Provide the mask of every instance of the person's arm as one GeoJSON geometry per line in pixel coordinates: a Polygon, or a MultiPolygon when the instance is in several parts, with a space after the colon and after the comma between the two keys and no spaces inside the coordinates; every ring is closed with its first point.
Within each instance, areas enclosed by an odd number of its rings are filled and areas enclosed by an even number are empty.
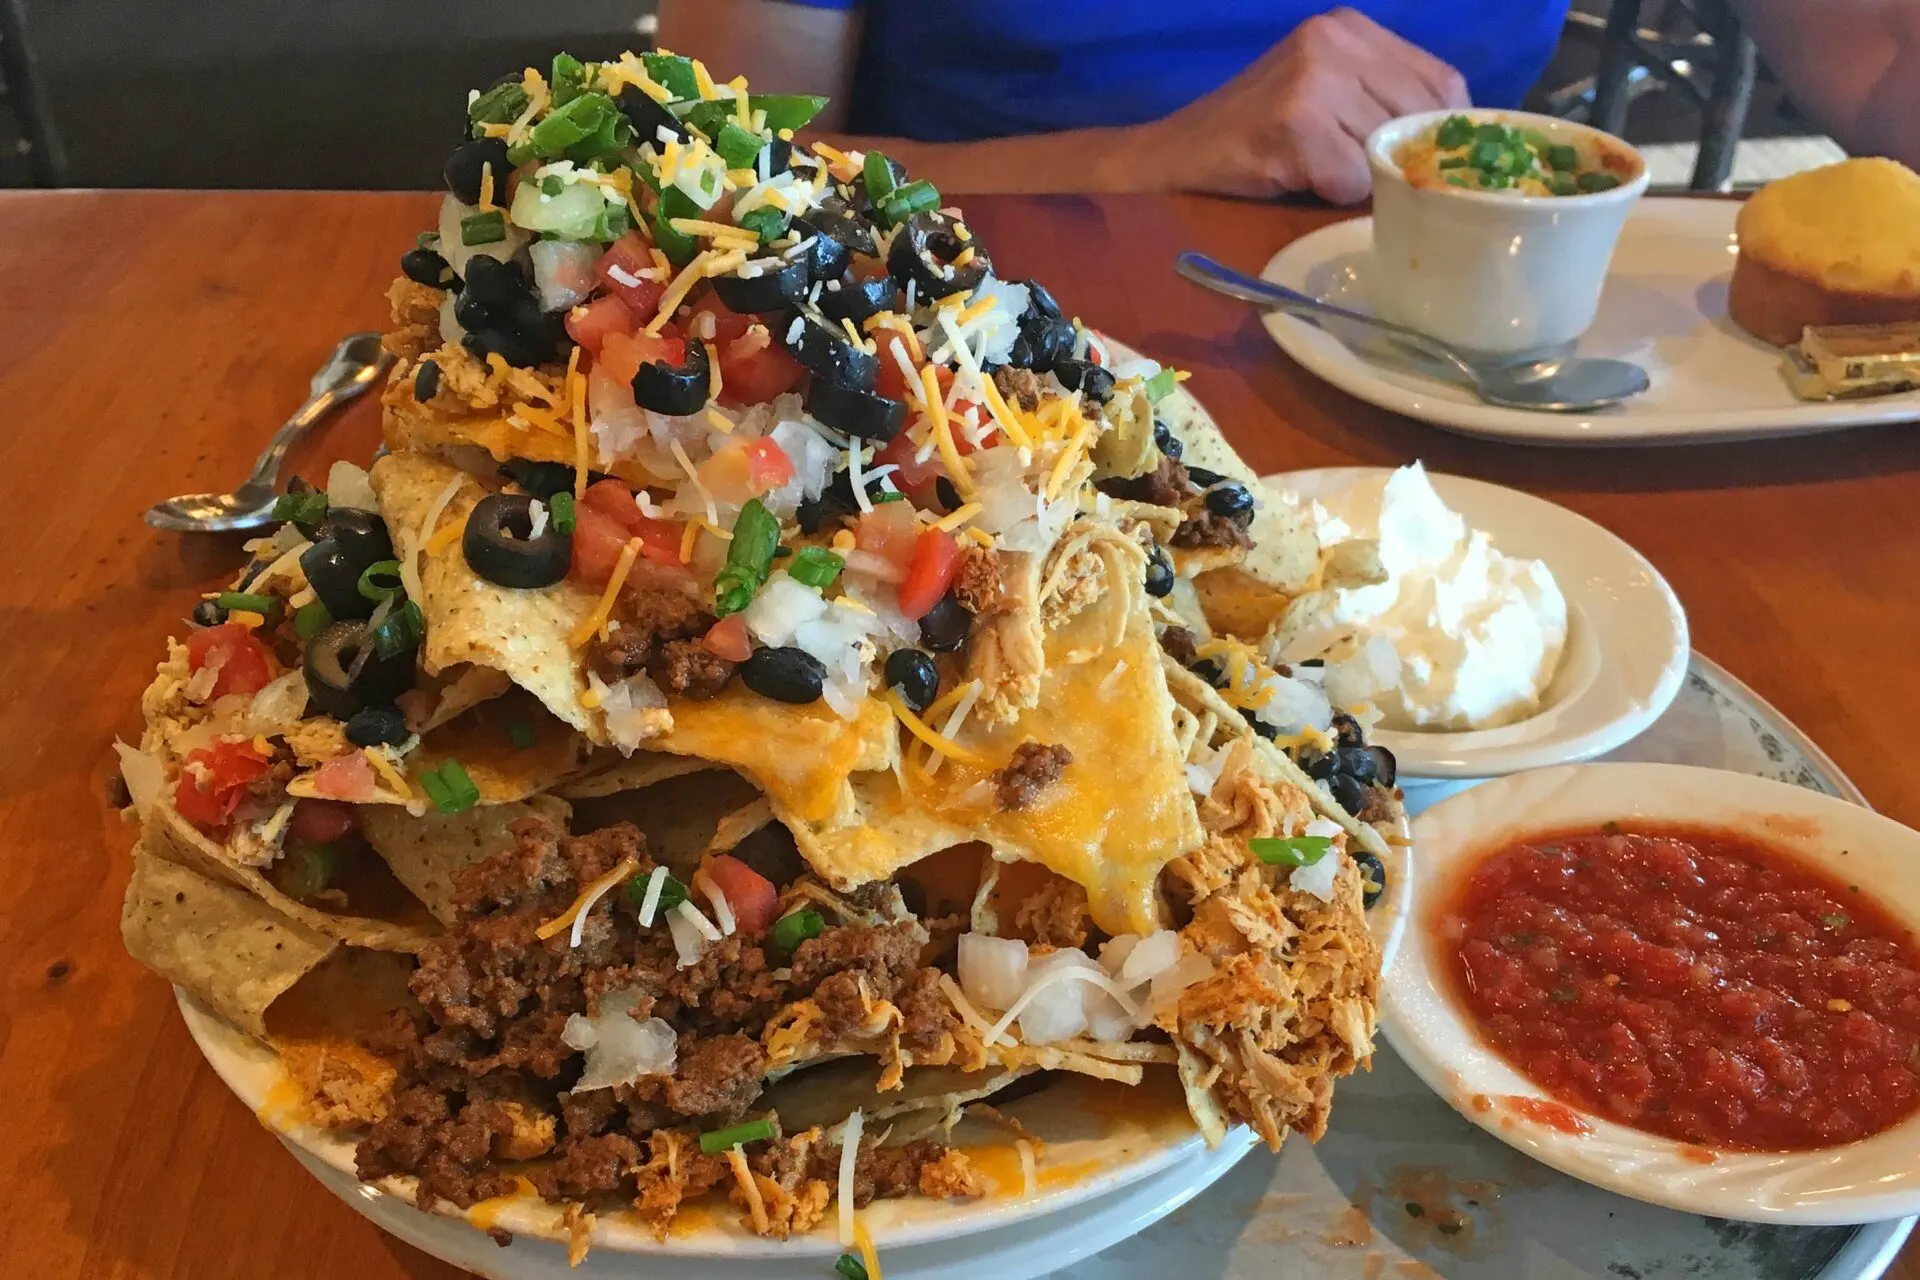
{"type": "Polygon", "coordinates": [[[1920,168],[1920,0],[1735,0],[1735,8],[1760,50],[1796,102],[1850,151],[1888,156],[1920,168]]]}
{"type": "MultiPolygon", "coordinates": [[[[905,139],[825,135],[831,145],[881,150],[947,193],[1112,193],[1180,190],[1259,197],[1309,190],[1341,204],[1366,198],[1371,177],[1361,146],[1372,129],[1397,115],[1468,104],[1464,83],[1456,70],[1349,9],[1311,18],[1227,85],[1164,119],[1134,126],[1077,130],[964,143],[923,143],[905,139]]],[[[660,0],[660,44],[774,89],[844,95],[858,52],[858,14],[766,0],[660,0]]],[[[838,113],[822,119],[829,130],[845,120],[838,113]]]]}

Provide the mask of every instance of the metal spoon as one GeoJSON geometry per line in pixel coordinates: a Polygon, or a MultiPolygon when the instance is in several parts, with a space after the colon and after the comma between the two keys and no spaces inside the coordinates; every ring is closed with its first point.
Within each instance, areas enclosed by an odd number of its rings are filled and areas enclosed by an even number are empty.
{"type": "Polygon", "coordinates": [[[393,364],[393,357],[381,347],[378,333],[364,332],[347,336],[311,380],[309,398],[273,435],[248,479],[231,493],[180,495],[148,507],[143,519],[156,528],[182,532],[214,532],[251,529],[268,523],[278,495],[278,473],[292,444],[330,412],[368,389],[393,364]]]}
{"type": "Polygon", "coordinates": [[[1213,291],[1260,306],[1308,316],[1326,316],[1384,331],[1394,340],[1453,367],[1482,400],[1490,404],[1524,410],[1552,412],[1581,412],[1615,404],[1648,390],[1649,378],[1644,368],[1630,362],[1607,358],[1555,357],[1512,363],[1470,355],[1416,330],[1329,304],[1287,287],[1250,277],[1200,254],[1188,252],[1176,259],[1176,270],[1183,277],[1213,291]]]}

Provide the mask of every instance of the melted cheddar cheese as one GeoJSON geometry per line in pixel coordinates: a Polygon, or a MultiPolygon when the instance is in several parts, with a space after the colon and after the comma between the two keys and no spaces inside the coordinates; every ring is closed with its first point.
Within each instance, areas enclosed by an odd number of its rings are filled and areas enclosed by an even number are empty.
{"type": "Polygon", "coordinates": [[[869,698],[854,721],[843,720],[823,701],[800,707],[773,701],[750,692],[736,683],[712,700],[678,702],[673,707],[674,725],[670,732],[646,743],[650,749],[699,757],[736,768],[765,792],[779,813],[807,822],[824,822],[845,811],[853,798],[847,782],[853,773],[888,768],[893,748],[894,721],[886,706],[869,698]]]}

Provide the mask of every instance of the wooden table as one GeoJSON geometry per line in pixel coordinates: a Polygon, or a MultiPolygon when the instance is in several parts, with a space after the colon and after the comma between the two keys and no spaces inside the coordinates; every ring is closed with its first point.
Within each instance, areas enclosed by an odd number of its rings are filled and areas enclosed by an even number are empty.
{"type": "MultiPolygon", "coordinates": [[[[156,498],[237,482],[267,434],[304,395],[308,378],[343,332],[383,325],[383,291],[435,204],[422,195],[31,193],[0,196],[1,544],[11,549],[0,592],[0,974],[1,1185],[0,1254],[15,1276],[453,1276],[453,1270],[388,1238],[318,1188],[216,1078],[192,1046],[164,986],[122,953],[116,928],[131,835],[105,802],[113,736],[138,736],[137,696],[194,597],[240,564],[239,539],[154,533],[137,516],[156,498]]],[[[1760,691],[1828,750],[1882,811],[1920,826],[1920,783],[1905,738],[1920,722],[1920,683],[1911,664],[1920,625],[1920,428],[1896,427],[1769,443],[1687,448],[1560,451],[1468,440],[1393,417],[1319,384],[1278,353],[1251,312],[1177,281],[1169,267],[1176,250],[1197,248],[1252,271],[1286,241],[1331,219],[1325,212],[1179,198],[971,200],[972,221],[1007,277],[1040,276],[1077,315],[1195,373],[1192,386],[1259,470],[1411,462],[1525,488],[1579,511],[1626,537],[1665,574],[1688,606],[1695,645],[1760,691]]],[[[377,408],[359,403],[294,460],[309,475],[334,456],[365,457],[376,439],[377,408]]],[[[1920,1280],[1920,1245],[1893,1272],[1920,1280]]]]}

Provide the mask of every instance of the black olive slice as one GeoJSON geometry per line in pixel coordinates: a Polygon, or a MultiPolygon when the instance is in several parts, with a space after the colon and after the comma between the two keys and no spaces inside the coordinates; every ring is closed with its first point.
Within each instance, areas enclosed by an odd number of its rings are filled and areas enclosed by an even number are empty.
{"type": "Polygon", "coordinates": [[[916,713],[924,712],[937,696],[939,683],[938,670],[930,654],[923,650],[912,648],[900,648],[891,653],[886,660],[884,667],[884,679],[887,686],[898,690],[904,702],[916,713]]]}
{"type": "Polygon", "coordinates": [[[1387,876],[1384,866],[1376,856],[1370,853],[1360,852],[1352,855],[1363,876],[1363,909],[1371,909],[1383,894],[1387,883],[1387,876]]]}
{"type": "Polygon", "coordinates": [[[366,597],[357,589],[361,573],[375,560],[359,561],[338,541],[332,538],[321,538],[301,552],[299,562],[303,574],[330,616],[337,620],[369,617],[376,603],[366,597]]]}
{"type": "Polygon", "coordinates": [[[534,497],[544,500],[563,490],[572,490],[575,478],[575,468],[570,464],[554,462],[539,462],[520,459],[511,459],[500,466],[500,472],[534,497]]]}
{"type": "Polygon", "coordinates": [[[1009,363],[1041,373],[1049,372],[1059,360],[1071,356],[1077,336],[1070,322],[1056,318],[1032,318],[1023,322],[1009,358],[1009,363]]]}
{"type": "Polygon", "coordinates": [[[1175,585],[1175,572],[1168,554],[1156,541],[1150,548],[1144,584],[1147,594],[1154,597],[1165,597],[1171,593],[1175,585]]]}
{"type": "Polygon", "coordinates": [[[394,558],[393,544],[383,519],[375,513],[357,508],[340,506],[331,508],[315,530],[315,540],[331,539],[339,543],[362,569],[380,561],[394,558]]]}
{"type": "Polygon", "coordinates": [[[902,402],[855,388],[839,386],[825,379],[817,378],[810,382],[805,402],[807,410],[822,424],[851,436],[884,443],[893,440],[907,419],[907,406],[902,402]]]}
{"type": "Polygon", "coordinates": [[[1111,398],[1115,382],[1114,375],[1107,369],[1090,361],[1068,357],[1054,360],[1050,369],[1068,391],[1079,390],[1090,403],[1103,404],[1111,398]]]}
{"type": "Polygon", "coordinates": [[[954,652],[965,643],[971,628],[972,616],[950,591],[920,619],[921,643],[933,652],[954,652]]]}
{"type": "Polygon", "coordinates": [[[791,232],[801,240],[814,239],[806,255],[812,280],[819,281],[841,278],[855,253],[871,257],[877,254],[877,245],[871,226],[836,202],[830,202],[806,213],[797,215],[791,221],[791,232]]]}
{"type": "Polygon", "coordinates": [[[500,586],[521,589],[547,587],[564,579],[571,564],[571,535],[558,532],[550,520],[537,538],[532,536],[532,497],[524,494],[493,494],[479,501],[467,521],[463,536],[463,551],[469,567],[479,576],[500,586]]]}
{"type": "Polygon", "coordinates": [[[656,361],[642,363],[630,383],[636,402],[640,407],[669,416],[686,416],[699,412],[707,402],[710,385],[709,363],[704,344],[689,339],[685,345],[684,363],[679,368],[656,361]]]}
{"type": "Polygon", "coordinates": [[[878,360],[876,355],[854,345],[844,326],[829,321],[816,310],[803,307],[794,320],[782,326],[779,331],[782,344],[812,376],[841,387],[864,391],[871,390],[877,381],[878,360]]]}
{"type": "Polygon", "coordinates": [[[303,669],[311,703],[323,713],[344,722],[364,707],[390,705],[414,683],[417,649],[410,648],[385,658],[369,653],[361,663],[362,648],[371,642],[364,620],[337,621],[314,637],[306,648],[303,669]],[[358,664],[358,677],[352,673],[358,664]]]}
{"type": "Polygon", "coordinates": [[[1029,290],[1029,306],[1022,318],[1023,322],[1032,319],[1062,319],[1064,314],[1057,301],[1045,286],[1034,280],[1017,281],[1029,290]]]}
{"type": "Polygon", "coordinates": [[[818,305],[822,314],[831,321],[850,320],[859,325],[873,315],[893,308],[899,288],[891,277],[885,274],[864,280],[844,280],[832,282],[822,289],[818,297],[818,305]]]}
{"type": "Polygon", "coordinates": [[[447,289],[452,282],[453,274],[444,257],[434,250],[421,247],[406,252],[401,259],[402,272],[408,279],[425,286],[438,289],[447,289]]]}
{"type": "Polygon", "coordinates": [[[974,257],[964,266],[951,265],[970,245],[957,236],[953,219],[936,211],[914,215],[896,234],[888,254],[888,268],[903,289],[912,283],[918,301],[929,301],[978,287],[991,272],[991,261],[974,245],[974,257]]]}
{"type": "Polygon", "coordinates": [[[657,152],[664,146],[658,131],[664,126],[672,136],[683,142],[689,141],[691,136],[687,126],[662,105],[636,88],[620,94],[614,101],[634,128],[634,145],[651,144],[657,152]]]}
{"type": "Polygon", "coordinates": [[[752,258],[736,273],[715,277],[712,282],[715,294],[729,309],[741,314],[758,314],[789,309],[798,305],[805,296],[810,282],[809,265],[804,254],[790,260],[776,255],[752,258]]]}
{"type": "Polygon", "coordinates": [[[507,144],[501,139],[483,138],[464,142],[453,151],[444,168],[443,176],[448,187],[460,201],[468,205],[479,205],[483,189],[483,175],[487,167],[491,166],[494,196],[498,199],[505,197],[508,177],[512,170],[508,157],[507,144]]]}

